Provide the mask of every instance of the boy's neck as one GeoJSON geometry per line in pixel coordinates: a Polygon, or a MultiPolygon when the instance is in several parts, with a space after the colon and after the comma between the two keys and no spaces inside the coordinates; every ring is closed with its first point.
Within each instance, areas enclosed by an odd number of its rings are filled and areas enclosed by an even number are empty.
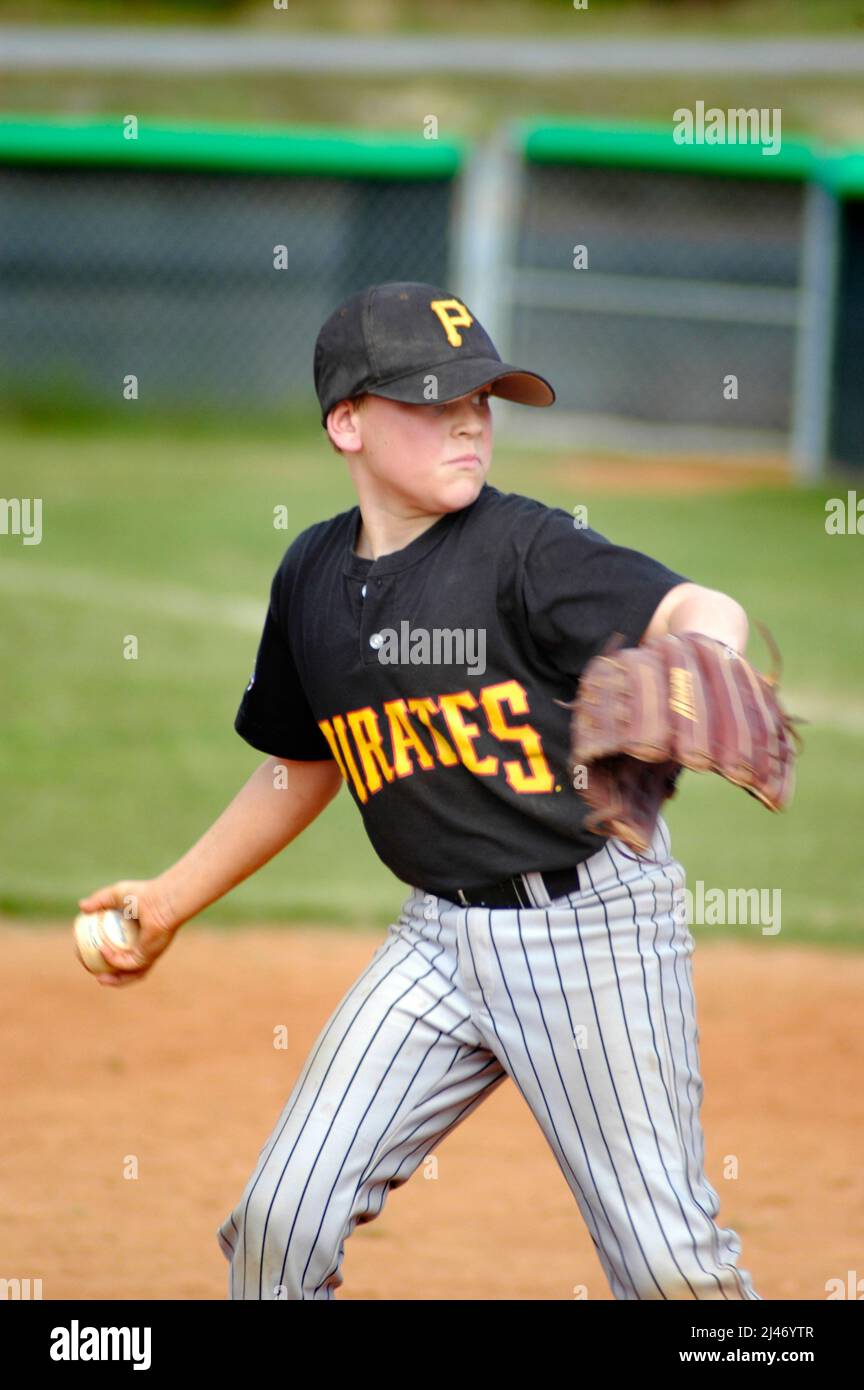
{"type": "Polygon", "coordinates": [[[391,554],[404,548],[438,521],[443,514],[423,517],[402,518],[388,514],[366,517],[361,512],[354,552],[358,557],[375,561],[383,555],[391,554]]]}

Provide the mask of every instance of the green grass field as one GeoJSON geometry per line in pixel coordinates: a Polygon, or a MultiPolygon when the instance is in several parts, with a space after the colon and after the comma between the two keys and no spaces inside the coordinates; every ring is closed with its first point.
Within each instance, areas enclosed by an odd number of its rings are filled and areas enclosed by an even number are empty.
{"type": "MultiPolygon", "coordinates": [[[[250,672],[273,573],[290,539],[308,524],[354,505],[351,481],[316,425],[293,428],[284,440],[251,432],[230,437],[168,429],[42,428],[7,423],[0,428],[4,497],[42,497],[42,544],[26,547],[18,536],[0,534],[0,698],[4,715],[0,757],[4,809],[0,829],[0,910],[23,915],[72,917],[78,896],[116,878],[151,876],[179,857],[222,810],[261,758],[233,732],[234,715],[250,672]],[[123,660],[122,641],[130,633],[139,639],[139,659],[123,660]],[[289,531],[273,529],[273,507],[288,507],[289,531]]],[[[864,624],[861,605],[864,537],[825,535],[824,500],[847,490],[845,482],[802,491],[772,489],[637,496],[581,489],[564,455],[497,450],[489,482],[567,508],[587,502],[590,524],[616,541],[645,550],[698,582],[729,591],[772,629],[786,660],[783,688],[791,711],[810,718],[793,807],[777,817],[717,778],[686,774],[666,816],[691,886],[782,888],[782,939],[852,944],[862,941],[861,772],[864,747],[864,624]]],[[[378,861],[365,838],[359,816],[346,789],[295,845],[204,915],[212,924],[257,919],[384,924],[396,913],[405,890],[378,861]]],[[[758,927],[696,927],[694,934],[755,935],[758,927]]],[[[768,661],[755,629],[749,653],[763,667],[768,661]]]]}

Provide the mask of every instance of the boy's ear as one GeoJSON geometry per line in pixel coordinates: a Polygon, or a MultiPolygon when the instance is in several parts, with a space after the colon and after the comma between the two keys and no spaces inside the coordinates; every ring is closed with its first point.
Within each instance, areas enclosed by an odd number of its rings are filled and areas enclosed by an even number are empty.
{"type": "Polygon", "coordinates": [[[363,446],[358,438],[357,431],[352,429],[350,422],[351,410],[358,414],[363,408],[363,401],[356,399],[339,400],[328,412],[326,419],[328,426],[328,434],[336,453],[358,453],[363,446]],[[330,431],[342,436],[342,441],[336,442],[330,431]]]}
{"type": "Polygon", "coordinates": [[[343,402],[337,402],[328,413],[327,419],[327,423],[325,427],[330,445],[334,452],[342,457],[343,451],[340,447],[334,440],[330,432],[330,423],[332,419],[333,413],[343,402]]]}

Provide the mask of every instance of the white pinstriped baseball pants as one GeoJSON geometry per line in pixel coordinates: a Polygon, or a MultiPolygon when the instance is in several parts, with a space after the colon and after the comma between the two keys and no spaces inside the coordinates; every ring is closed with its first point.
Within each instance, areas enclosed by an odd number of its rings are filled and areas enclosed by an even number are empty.
{"type": "MultiPolygon", "coordinates": [[[[685,880],[661,817],[651,852],[658,864],[639,862],[615,839],[580,866],[580,891],[542,906],[514,909],[467,908],[413,889],[385,940],[324,1025],[236,1207],[218,1229],[218,1241],[229,1263],[229,1296],[234,1299],[332,1299],[340,1283],[345,1241],[357,1225],[380,1214],[389,1189],[403,1183],[452,1130],[510,1075],[539,1123],[580,1209],[615,1299],[631,1300],[759,1300],[747,1271],[737,1265],[741,1244],[735,1232],[715,1224],[720,1198],[706,1179],[700,1111],[702,1093],[691,963],[693,940],[680,908],[685,880]]],[[[543,882],[528,876],[535,898],[543,882]]]]}

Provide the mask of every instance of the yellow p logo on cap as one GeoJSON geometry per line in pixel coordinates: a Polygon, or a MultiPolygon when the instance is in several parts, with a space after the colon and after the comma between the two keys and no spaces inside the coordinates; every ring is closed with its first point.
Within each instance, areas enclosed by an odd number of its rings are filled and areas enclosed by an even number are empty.
{"type": "Polygon", "coordinates": [[[459,301],[455,299],[430,301],[430,307],[439,319],[444,329],[451,346],[458,347],[462,345],[462,338],[458,331],[459,327],[468,328],[473,322],[473,318],[465,306],[459,301]]]}

